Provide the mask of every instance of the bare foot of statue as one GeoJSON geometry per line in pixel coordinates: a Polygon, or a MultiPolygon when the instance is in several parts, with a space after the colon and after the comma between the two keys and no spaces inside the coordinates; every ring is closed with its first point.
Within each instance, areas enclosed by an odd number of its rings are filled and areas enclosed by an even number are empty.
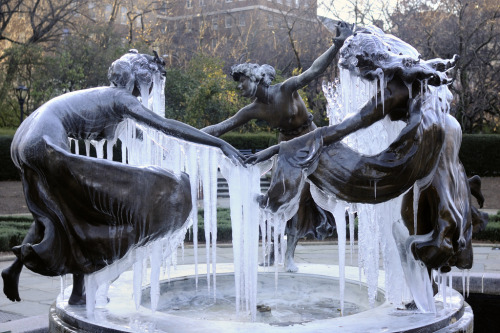
{"type": "Polygon", "coordinates": [[[298,271],[298,268],[294,262],[293,257],[286,257],[285,260],[285,268],[286,272],[289,272],[294,273],[298,271]]]}
{"type": "Polygon", "coordinates": [[[71,305],[85,305],[86,303],[86,296],[84,295],[77,295],[72,292],[72,293],[68,301],[68,304],[71,305]]]}
{"type": "Polygon", "coordinates": [[[3,281],[4,285],[3,290],[4,294],[6,295],[8,299],[14,302],[21,301],[18,290],[20,270],[18,271],[16,266],[13,263],[13,265],[3,270],[1,274],[3,281]]]}
{"type": "Polygon", "coordinates": [[[71,295],[68,301],[69,306],[70,305],[85,305],[86,303],[86,297],[84,285],[84,275],[82,274],[73,274],[73,287],[71,295]]]}

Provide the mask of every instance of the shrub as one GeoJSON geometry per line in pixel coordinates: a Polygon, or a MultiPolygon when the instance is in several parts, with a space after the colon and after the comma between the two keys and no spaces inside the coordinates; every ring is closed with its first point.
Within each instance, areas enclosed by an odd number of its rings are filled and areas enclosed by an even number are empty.
{"type": "Polygon", "coordinates": [[[469,176],[476,174],[480,176],[500,176],[500,148],[500,135],[494,135],[464,134],[463,137],[459,155],[466,171],[469,176]]]}
{"type": "MultiPolygon", "coordinates": [[[[0,251],[10,251],[12,247],[21,244],[29,228],[34,220],[29,216],[0,216],[0,251]]],[[[227,208],[217,208],[217,242],[232,242],[232,231],[230,217],[230,210],[227,208]]],[[[480,241],[500,242],[500,211],[495,215],[490,215],[490,221],[485,230],[477,233],[473,235],[473,240],[480,241]]],[[[203,210],[198,211],[198,242],[205,242],[203,210]]],[[[185,241],[192,242],[192,230],[186,236],[185,241]]],[[[349,241],[349,226],[347,226],[346,235],[346,240],[349,241]]],[[[330,239],[338,239],[336,230],[333,235],[330,239]]],[[[357,235],[357,221],[355,227],[355,235],[357,235]]],[[[314,239],[310,236],[305,239],[314,239]]]]}
{"type": "Polygon", "coordinates": [[[0,180],[20,180],[20,175],[11,158],[10,151],[10,147],[13,139],[13,135],[0,135],[0,180]]]}
{"type": "Polygon", "coordinates": [[[0,216],[0,251],[9,251],[15,246],[21,244],[29,228],[33,222],[33,219],[30,217],[4,216],[0,216]]]}
{"type": "Polygon", "coordinates": [[[221,138],[233,146],[238,149],[251,149],[253,152],[264,149],[277,143],[277,134],[273,133],[265,132],[259,133],[242,133],[244,134],[236,133],[227,133],[221,136],[221,138]]]}

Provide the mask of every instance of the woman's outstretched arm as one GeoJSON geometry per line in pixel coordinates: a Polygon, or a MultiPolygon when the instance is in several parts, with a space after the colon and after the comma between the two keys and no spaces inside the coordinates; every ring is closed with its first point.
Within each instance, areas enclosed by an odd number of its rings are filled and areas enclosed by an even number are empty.
{"type": "Polygon", "coordinates": [[[211,135],[218,137],[225,133],[230,131],[243,125],[253,119],[261,119],[261,113],[256,102],[246,106],[239,110],[236,114],[220,123],[206,127],[200,130],[211,135]]]}
{"type": "MultiPolygon", "coordinates": [[[[393,118],[401,118],[401,110],[406,110],[409,97],[409,93],[407,87],[399,81],[391,81],[388,85],[384,93],[384,103],[379,92],[377,98],[373,98],[364,105],[359,112],[341,122],[341,123],[325,127],[318,128],[313,131],[283,143],[289,145],[295,145],[297,150],[302,148],[316,136],[319,134],[323,141],[323,145],[328,145],[341,140],[350,134],[355,132],[360,129],[365,128],[382,119],[387,115],[393,118]]],[[[258,153],[247,157],[244,163],[255,164],[264,161],[279,153],[280,149],[280,145],[275,145],[264,150],[258,153]]]]}
{"type": "Polygon", "coordinates": [[[130,95],[132,98],[125,101],[122,98],[122,102],[126,103],[125,108],[126,115],[137,122],[142,123],[158,130],[168,135],[194,143],[220,148],[225,155],[232,160],[242,165],[245,157],[237,150],[226,142],[220,139],[210,135],[184,123],[174,120],[164,118],[152,112],[146,108],[134,97],[130,95]]]}
{"type": "Polygon", "coordinates": [[[297,76],[290,78],[283,83],[282,87],[294,91],[299,89],[305,86],[314,79],[322,74],[332,62],[338,52],[342,46],[346,38],[352,35],[352,26],[344,22],[339,22],[337,26],[337,37],[333,38],[333,43],[331,47],[314,61],[310,68],[297,76]]]}

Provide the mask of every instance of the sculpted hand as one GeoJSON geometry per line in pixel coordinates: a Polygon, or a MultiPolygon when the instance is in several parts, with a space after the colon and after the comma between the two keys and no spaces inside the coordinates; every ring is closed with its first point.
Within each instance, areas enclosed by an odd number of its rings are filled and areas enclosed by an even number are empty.
{"type": "Polygon", "coordinates": [[[279,149],[280,147],[279,145],[275,145],[270,147],[255,154],[250,155],[246,157],[245,162],[247,164],[255,165],[256,164],[265,161],[269,159],[273,156],[279,153],[279,149]]]}
{"type": "Polygon", "coordinates": [[[337,29],[337,34],[335,38],[334,37],[334,41],[343,41],[353,34],[354,25],[355,24],[351,25],[345,22],[339,22],[336,27],[337,29]]]}
{"type": "Polygon", "coordinates": [[[243,165],[244,167],[245,160],[245,156],[240,152],[230,145],[228,144],[224,144],[221,148],[222,152],[232,161],[236,164],[243,165]]]}

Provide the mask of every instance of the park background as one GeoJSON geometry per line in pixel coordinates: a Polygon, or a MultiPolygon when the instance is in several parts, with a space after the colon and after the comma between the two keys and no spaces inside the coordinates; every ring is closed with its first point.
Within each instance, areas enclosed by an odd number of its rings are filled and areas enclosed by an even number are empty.
{"type": "MultiPolygon", "coordinates": [[[[6,189],[8,181],[19,181],[19,175],[10,158],[10,145],[16,129],[21,121],[48,100],[64,93],[92,87],[109,85],[107,70],[111,63],[132,48],[144,53],[158,52],[166,61],[165,116],[201,128],[225,120],[251,101],[240,96],[229,73],[232,65],[243,62],[267,63],[275,67],[278,74],[275,82],[279,82],[308,68],[331,44],[337,22],[342,19],[360,26],[373,24],[413,45],[425,59],[450,58],[457,53],[461,59],[450,75],[455,81],[450,87],[454,95],[450,112],[459,122],[464,133],[460,157],[469,176],[477,174],[495,182],[500,174],[500,3],[496,0],[463,1],[459,0],[341,0],[186,0],[164,1],[128,0],[99,1],[77,0],[0,0],[0,180],[6,189]]],[[[276,143],[278,131],[261,122],[251,121],[246,125],[222,137],[238,149],[255,151],[276,143]]],[[[299,91],[318,126],[327,126],[326,102],[321,85],[338,77],[337,58],[323,75],[299,91]]],[[[500,201],[494,190],[486,200],[487,207],[500,208],[500,201]]],[[[489,227],[495,229],[491,240],[500,239],[500,225],[496,228],[495,217],[489,227]]],[[[19,236],[5,239],[8,248],[19,236]]]]}

